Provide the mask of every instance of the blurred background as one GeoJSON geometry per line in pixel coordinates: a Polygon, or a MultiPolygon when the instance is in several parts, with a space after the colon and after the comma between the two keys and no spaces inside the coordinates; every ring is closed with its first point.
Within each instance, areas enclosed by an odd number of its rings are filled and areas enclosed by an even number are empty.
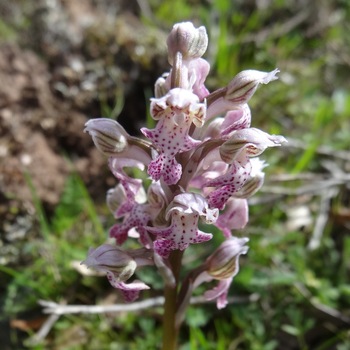
{"type": "MultiPolygon", "coordinates": [[[[209,47],[205,57],[213,67],[206,85],[212,91],[227,84],[242,69],[274,70],[277,66],[281,71],[279,80],[259,88],[251,101],[252,125],[269,133],[285,135],[289,142],[285,147],[266,151],[262,157],[269,165],[264,188],[250,200],[250,221],[245,229],[234,234],[250,237],[250,251],[241,261],[241,270],[230,290],[233,300],[226,309],[218,311],[213,303],[190,306],[181,335],[181,349],[314,350],[350,350],[350,68],[350,2],[346,0],[230,0],[11,0],[0,0],[0,340],[2,349],[158,349],[161,337],[161,307],[129,312],[93,314],[67,314],[56,318],[44,313],[39,300],[53,301],[59,304],[107,305],[123,301],[104,277],[86,275],[79,267],[89,248],[105,243],[113,219],[104,202],[106,191],[117,183],[108,170],[106,159],[95,149],[89,136],[82,132],[87,119],[101,116],[116,119],[134,136],[141,126],[150,123],[148,107],[155,79],[168,69],[165,40],[174,23],[187,20],[206,26],[209,37],[209,47]]],[[[186,266],[195,267],[223,238],[218,232],[213,242],[195,247],[184,257],[186,266]]],[[[142,294],[141,299],[153,298],[162,294],[162,286],[153,270],[145,268],[138,277],[155,288],[142,294]]]]}

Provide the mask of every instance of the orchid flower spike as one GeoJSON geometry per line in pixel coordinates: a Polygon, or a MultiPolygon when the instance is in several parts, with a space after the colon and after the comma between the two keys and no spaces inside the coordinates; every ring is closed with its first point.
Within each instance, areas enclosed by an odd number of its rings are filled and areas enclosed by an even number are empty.
{"type": "Polygon", "coordinates": [[[190,22],[183,22],[174,25],[167,39],[169,69],[156,80],[154,97],[150,101],[150,113],[155,125],[151,128],[141,127],[141,137],[130,136],[122,125],[114,120],[106,118],[92,119],[86,123],[85,128],[98,150],[108,157],[108,165],[116,181],[115,187],[107,192],[107,203],[116,221],[109,231],[109,236],[115,240],[115,245],[105,244],[90,251],[84,264],[104,272],[112,286],[120,290],[127,301],[135,300],[141,290],[150,288],[140,280],[132,280],[140,267],[152,264],[157,270],[167,288],[179,288],[180,292],[177,303],[177,325],[182,321],[193,290],[203,282],[218,281],[217,286],[203,295],[209,300],[216,299],[218,308],[226,306],[229,286],[239,270],[239,257],[248,252],[248,238],[235,238],[235,230],[243,229],[248,223],[249,215],[248,199],[263,186],[265,162],[259,159],[267,148],[283,145],[287,140],[282,136],[269,134],[255,127],[249,103],[259,85],[266,84],[277,79],[278,69],[266,72],[251,69],[240,72],[224,86],[210,93],[205,83],[210,70],[210,64],[203,58],[208,46],[208,34],[203,26],[197,28],[190,22]],[[207,244],[209,258],[202,261],[182,279],[180,272],[182,254],[190,245],[207,244]],[[219,230],[224,241],[216,250],[211,248],[211,239],[219,230]],[[133,250],[127,250],[121,247],[133,239],[133,250]],[[215,230],[210,229],[210,225],[216,226],[215,230]]]}

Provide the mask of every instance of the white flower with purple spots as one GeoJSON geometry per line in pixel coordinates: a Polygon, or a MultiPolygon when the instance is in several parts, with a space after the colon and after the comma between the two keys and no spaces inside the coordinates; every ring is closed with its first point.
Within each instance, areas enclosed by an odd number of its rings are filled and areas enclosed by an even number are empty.
{"type": "Polygon", "coordinates": [[[277,79],[278,68],[268,72],[247,70],[237,74],[226,86],[210,92],[205,84],[210,68],[209,63],[202,57],[208,47],[208,37],[204,27],[195,28],[189,21],[174,26],[167,40],[169,68],[155,83],[155,96],[150,102],[151,116],[156,124],[153,129],[141,128],[142,138],[129,135],[117,121],[104,118],[89,120],[84,130],[90,134],[97,148],[109,158],[108,165],[118,184],[107,193],[107,203],[117,221],[110,229],[110,237],[114,238],[117,246],[104,245],[89,254],[86,264],[106,272],[110,284],[122,291],[126,301],[134,301],[141,290],[150,288],[139,280],[126,282],[142,265],[153,265],[163,280],[165,288],[173,288],[180,293],[165,293],[178,298],[164,305],[177,305],[177,323],[181,322],[193,289],[203,282],[218,280],[218,285],[204,294],[207,299],[216,299],[218,308],[226,306],[228,290],[233,278],[238,272],[238,258],[248,252],[248,238],[236,238],[233,231],[244,228],[248,224],[249,212],[247,199],[263,186],[265,163],[257,158],[268,148],[282,145],[286,141],[283,136],[271,135],[251,126],[252,118],[249,102],[259,86],[277,79]],[[224,243],[205,260],[201,262],[181,280],[181,255],[189,246],[209,241],[219,229],[224,243]],[[141,248],[131,251],[120,248],[128,240],[134,239],[141,248]],[[215,230],[208,229],[209,224],[215,226],[215,230]],[[202,231],[201,220],[206,226],[202,231]]]}
{"type": "Polygon", "coordinates": [[[195,140],[188,135],[192,123],[197,126],[202,126],[205,113],[205,104],[199,103],[199,99],[195,94],[183,89],[177,88],[169,91],[167,95],[158,99],[154,99],[151,103],[151,114],[155,120],[159,120],[155,129],[151,130],[144,128],[140,129],[144,135],[154,143],[158,153],[155,159],[151,161],[148,167],[148,172],[152,179],[157,181],[162,178],[169,185],[176,184],[181,176],[182,168],[175,158],[178,154],[192,149],[200,144],[201,140],[195,140]]]}
{"type": "Polygon", "coordinates": [[[188,193],[184,193],[176,196],[167,209],[166,218],[167,219],[171,218],[171,223],[169,227],[162,228],[148,227],[147,230],[151,233],[155,235],[156,239],[154,243],[154,249],[160,256],[165,257],[169,256],[170,251],[175,250],[184,250],[191,244],[199,243],[207,241],[212,238],[212,234],[203,232],[198,229],[198,221],[201,217],[206,223],[213,223],[217,220],[218,214],[218,209],[210,209],[205,198],[198,194],[188,193]]]}

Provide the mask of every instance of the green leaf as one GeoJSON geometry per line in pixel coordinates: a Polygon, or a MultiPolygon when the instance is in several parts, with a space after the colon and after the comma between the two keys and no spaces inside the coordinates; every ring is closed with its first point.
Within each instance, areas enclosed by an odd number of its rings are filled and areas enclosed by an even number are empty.
{"type": "Polygon", "coordinates": [[[291,325],[285,324],[281,326],[281,329],[287,333],[291,335],[296,336],[296,337],[300,335],[300,330],[295,327],[291,325]]]}

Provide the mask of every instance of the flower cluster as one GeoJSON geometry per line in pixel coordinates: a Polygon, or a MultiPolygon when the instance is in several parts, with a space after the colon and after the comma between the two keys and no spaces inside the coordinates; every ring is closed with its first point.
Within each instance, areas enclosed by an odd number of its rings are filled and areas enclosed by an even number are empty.
{"type": "Polygon", "coordinates": [[[107,193],[107,203],[118,222],[110,229],[110,237],[114,238],[117,246],[104,245],[90,252],[85,264],[107,272],[107,277],[113,286],[122,290],[128,302],[136,299],[140,290],[148,288],[144,283],[136,280],[126,283],[137,268],[146,265],[155,265],[167,285],[172,285],[176,282],[168,259],[174,251],[183,251],[190,245],[209,241],[213,234],[199,230],[199,221],[214,225],[223,232],[224,242],[191,276],[184,292],[187,297],[193,289],[203,282],[218,280],[219,284],[204,295],[209,299],[216,299],[219,308],[226,306],[226,296],[233,277],[238,273],[238,257],[247,252],[247,238],[232,237],[232,230],[241,229],[248,223],[248,199],[263,185],[265,163],[257,158],[266,148],[279,146],[287,140],[281,136],[271,135],[251,126],[251,114],[248,103],[258,86],[277,79],[278,69],[268,72],[246,70],[234,77],[228,85],[210,93],[204,84],[210,68],[209,63],[201,57],[207,49],[208,37],[204,27],[196,28],[189,21],[174,26],[167,40],[170,71],[158,79],[155,85],[155,97],[151,99],[150,112],[156,123],[154,129],[141,128],[144,138],[131,137],[118,122],[110,119],[94,119],[87,122],[85,131],[90,134],[97,148],[109,158],[109,166],[119,184],[107,193]],[[142,247],[136,251],[127,251],[119,248],[129,237],[137,239],[142,247]],[[136,168],[146,171],[151,181],[132,177],[132,171],[125,168],[136,168]]]}

